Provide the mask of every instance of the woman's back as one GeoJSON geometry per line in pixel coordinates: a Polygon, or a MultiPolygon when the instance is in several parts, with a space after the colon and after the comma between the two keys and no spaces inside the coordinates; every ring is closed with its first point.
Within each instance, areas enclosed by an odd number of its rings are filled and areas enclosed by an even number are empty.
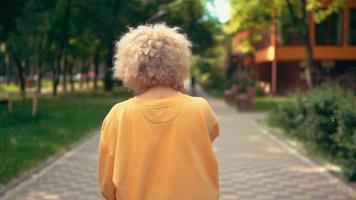
{"type": "Polygon", "coordinates": [[[99,181],[101,189],[105,193],[114,195],[118,199],[140,200],[145,199],[177,199],[181,200],[188,199],[201,200],[218,199],[219,193],[217,164],[212,149],[211,142],[218,134],[218,124],[213,112],[207,102],[203,98],[192,97],[178,92],[176,95],[162,99],[147,99],[135,97],[114,106],[105,119],[101,130],[101,143],[99,151],[99,160],[108,160],[106,162],[99,164],[99,181]]]}

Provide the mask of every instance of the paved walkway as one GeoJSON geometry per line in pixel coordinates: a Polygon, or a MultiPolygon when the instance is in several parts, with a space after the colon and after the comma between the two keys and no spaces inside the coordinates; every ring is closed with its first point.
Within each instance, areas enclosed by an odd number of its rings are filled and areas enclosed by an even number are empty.
{"type": "Polygon", "coordinates": [[[28,181],[24,182],[12,190],[6,193],[4,197],[0,197],[1,200],[97,200],[102,199],[97,189],[97,180],[96,155],[98,143],[98,133],[93,136],[72,151],[68,152],[62,157],[57,160],[37,174],[33,175],[28,181]]]}
{"type": "MultiPolygon", "coordinates": [[[[262,127],[256,124],[255,120],[264,117],[263,114],[245,114],[237,113],[235,109],[228,106],[220,100],[207,98],[218,115],[221,127],[221,134],[214,144],[214,148],[219,162],[221,193],[221,200],[348,200],[352,199],[341,182],[329,174],[321,167],[308,160],[297,152],[264,131],[262,127]]],[[[96,153],[98,141],[98,133],[73,150],[67,153],[42,171],[12,190],[7,192],[1,199],[8,200],[55,200],[59,199],[72,200],[91,200],[102,199],[97,191],[96,172],[96,153]]]]}

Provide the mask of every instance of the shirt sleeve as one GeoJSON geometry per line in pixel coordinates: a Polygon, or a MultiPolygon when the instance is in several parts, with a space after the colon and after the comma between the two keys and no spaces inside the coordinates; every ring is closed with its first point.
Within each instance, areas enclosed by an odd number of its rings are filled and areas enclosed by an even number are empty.
{"type": "Polygon", "coordinates": [[[213,142],[218,136],[220,131],[219,130],[219,124],[216,116],[213,110],[209,104],[206,100],[204,100],[205,108],[205,117],[207,125],[209,132],[211,142],[213,142]]]}
{"type": "Polygon", "coordinates": [[[114,157],[114,153],[113,149],[116,142],[114,144],[115,139],[113,138],[114,134],[117,130],[117,126],[116,121],[114,115],[114,110],[112,109],[105,118],[102,124],[100,135],[100,140],[98,152],[98,182],[101,193],[106,200],[116,200],[116,190],[115,185],[113,181],[114,157]]]}

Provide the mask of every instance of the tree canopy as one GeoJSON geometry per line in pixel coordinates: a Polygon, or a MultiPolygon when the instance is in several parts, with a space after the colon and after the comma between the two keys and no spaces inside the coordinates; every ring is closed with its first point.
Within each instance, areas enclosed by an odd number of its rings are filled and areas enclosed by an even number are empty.
{"type": "Polygon", "coordinates": [[[0,9],[0,65],[5,67],[9,74],[15,67],[18,79],[21,83],[21,90],[25,91],[26,75],[35,72],[40,79],[44,73],[51,73],[53,84],[53,95],[57,93],[57,86],[62,82],[65,90],[68,75],[71,83],[75,72],[87,72],[93,65],[97,74],[102,70],[105,74],[105,90],[111,90],[112,86],[111,72],[113,52],[113,43],[130,27],[134,27],[140,24],[161,22],[173,26],[180,26],[192,41],[193,45],[193,53],[204,55],[209,54],[209,49],[216,42],[214,34],[219,28],[215,19],[206,17],[205,12],[206,0],[134,0],[130,1],[112,0],[55,0],[51,1],[43,0],[4,0],[0,9]]]}
{"type": "MultiPolygon", "coordinates": [[[[306,17],[304,14],[304,10],[312,14],[313,19],[316,23],[320,23],[333,13],[337,13],[345,4],[347,0],[334,0],[327,3],[323,0],[229,0],[232,7],[232,14],[230,22],[224,27],[225,32],[232,35],[240,31],[249,30],[255,33],[260,32],[260,30],[271,24],[272,20],[275,20],[279,26],[283,26],[298,32],[303,31],[306,17]]],[[[250,48],[245,48],[249,51],[254,50],[250,48]]],[[[251,45],[251,43],[247,43],[247,45],[251,45]]]]}

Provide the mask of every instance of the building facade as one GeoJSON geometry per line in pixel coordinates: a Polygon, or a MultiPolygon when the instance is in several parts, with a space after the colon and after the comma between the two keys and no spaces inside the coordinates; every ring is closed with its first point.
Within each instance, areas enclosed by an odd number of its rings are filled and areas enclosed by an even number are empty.
{"type": "MultiPolygon", "coordinates": [[[[346,87],[356,91],[356,0],[349,0],[345,6],[340,12],[332,14],[322,22],[318,24],[311,20],[309,22],[309,35],[312,47],[314,62],[313,67],[318,68],[319,76],[323,78],[323,81],[336,81],[346,87]]],[[[280,94],[284,94],[299,89],[306,89],[307,85],[305,73],[306,48],[300,35],[297,31],[272,23],[271,27],[265,31],[261,31],[262,41],[256,44],[256,50],[254,54],[255,80],[269,86],[271,93],[275,95],[280,94]]],[[[233,58],[237,58],[242,57],[238,51],[232,50],[233,58]]],[[[248,37],[249,33],[238,33],[235,38],[248,37]]]]}

